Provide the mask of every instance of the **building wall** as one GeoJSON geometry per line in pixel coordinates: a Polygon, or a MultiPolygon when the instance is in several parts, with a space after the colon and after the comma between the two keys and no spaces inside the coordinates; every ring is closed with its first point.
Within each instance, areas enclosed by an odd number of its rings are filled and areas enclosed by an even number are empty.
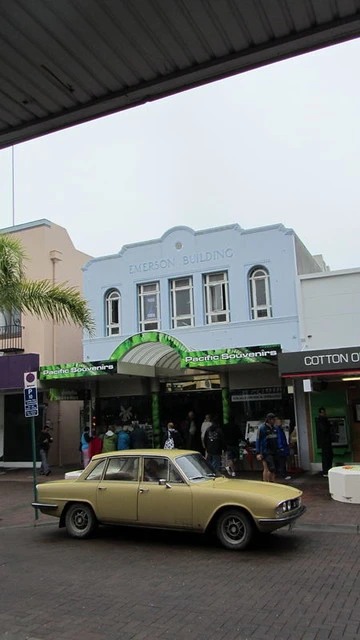
{"type": "MultiPolygon", "coordinates": [[[[26,277],[31,280],[41,280],[46,279],[56,283],[66,282],[82,291],[82,266],[89,260],[90,256],[76,249],[65,229],[44,219],[34,222],[3,229],[0,233],[6,233],[21,240],[28,257],[26,264],[26,277]],[[51,259],[55,258],[55,265],[51,259]]],[[[59,362],[74,362],[82,359],[82,330],[71,324],[55,324],[51,321],[33,317],[28,314],[23,314],[21,320],[23,328],[22,345],[25,353],[34,353],[40,355],[40,365],[47,365],[59,362]]],[[[78,448],[79,432],[79,402],[49,402],[45,418],[51,421],[53,427],[54,443],[49,457],[53,463],[70,463],[76,460],[78,448]]],[[[4,423],[4,405],[3,400],[6,389],[0,390],[0,458],[4,448],[4,440],[8,435],[11,426],[4,423]]],[[[6,465],[12,461],[5,460],[6,465]]],[[[13,355],[14,359],[21,355],[13,355]]],[[[29,451],[29,461],[32,456],[29,451]]],[[[23,411],[23,406],[18,410],[23,411]]]]}
{"type": "MultiPolygon", "coordinates": [[[[297,350],[300,345],[298,314],[297,270],[294,233],[281,225],[245,230],[236,225],[195,232],[187,227],[177,227],[169,230],[160,239],[126,246],[118,254],[91,260],[84,268],[84,292],[94,312],[96,324],[96,338],[84,341],[84,360],[96,360],[108,358],[119,343],[129,336],[139,331],[138,314],[137,285],[148,282],[159,281],[161,298],[161,325],[158,329],[178,338],[189,348],[205,349],[280,343],[285,350],[297,350]],[[229,281],[230,311],[230,323],[205,325],[203,280],[204,274],[227,270],[229,281]],[[171,329],[169,280],[181,276],[192,276],[194,289],[195,327],[171,329]],[[249,273],[252,268],[259,265],[263,266],[269,271],[273,318],[252,321],[250,312],[249,273]],[[111,287],[118,289],[122,299],[121,336],[106,337],[104,298],[111,287]]],[[[318,264],[313,260],[313,270],[319,270],[318,264]]]]}
{"type": "Polygon", "coordinates": [[[360,301],[360,269],[354,269],[302,276],[300,281],[301,287],[302,325],[303,339],[307,349],[339,348],[359,345],[360,301]]]}
{"type": "MultiPolygon", "coordinates": [[[[26,277],[31,280],[39,280],[46,279],[56,283],[66,282],[70,285],[82,289],[82,268],[91,256],[76,249],[65,229],[46,220],[41,220],[32,223],[16,226],[0,231],[4,233],[9,233],[13,237],[18,237],[22,243],[29,259],[26,263],[26,277]],[[54,266],[50,256],[54,256],[57,260],[54,266]]],[[[71,324],[57,325],[54,332],[54,322],[36,318],[27,314],[23,314],[22,323],[24,328],[23,337],[23,347],[26,352],[35,352],[40,354],[40,364],[52,364],[58,362],[64,362],[82,360],[82,330],[71,324]]]]}

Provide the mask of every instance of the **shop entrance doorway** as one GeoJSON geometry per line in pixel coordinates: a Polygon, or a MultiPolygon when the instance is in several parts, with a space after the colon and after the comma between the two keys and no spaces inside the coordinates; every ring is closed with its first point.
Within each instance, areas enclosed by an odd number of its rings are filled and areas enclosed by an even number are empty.
{"type": "Polygon", "coordinates": [[[196,421],[200,427],[206,414],[211,414],[212,418],[217,418],[220,424],[222,424],[222,401],[221,390],[211,390],[213,391],[190,392],[170,393],[160,394],[160,418],[161,426],[164,430],[168,422],[173,422],[180,430],[190,410],[194,412],[196,421]]]}

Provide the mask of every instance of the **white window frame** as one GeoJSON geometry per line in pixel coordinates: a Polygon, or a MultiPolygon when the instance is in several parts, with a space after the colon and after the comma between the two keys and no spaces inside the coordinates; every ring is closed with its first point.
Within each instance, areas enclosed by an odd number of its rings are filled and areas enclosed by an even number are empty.
{"type": "Polygon", "coordinates": [[[272,311],[270,287],[270,278],[268,270],[262,266],[257,266],[250,270],[249,276],[250,302],[251,318],[254,320],[263,320],[272,317],[272,311]],[[265,304],[259,304],[257,298],[256,281],[265,280],[265,304]]]}
{"type": "Polygon", "coordinates": [[[213,324],[226,323],[230,322],[229,288],[228,275],[228,271],[217,272],[209,273],[204,275],[205,312],[205,320],[206,324],[213,324]],[[221,304],[222,308],[217,309],[213,308],[212,295],[212,289],[215,287],[221,287],[221,304]]]}
{"type": "Polygon", "coordinates": [[[143,331],[160,330],[161,325],[160,308],[160,284],[158,280],[153,282],[147,282],[138,285],[138,302],[139,324],[139,332],[143,331]],[[156,311],[157,315],[155,318],[147,319],[145,317],[145,298],[149,295],[155,295],[156,299],[156,311]],[[152,285],[153,289],[149,289],[152,285]],[[145,290],[146,288],[150,290],[145,290]]]}
{"type": "Polygon", "coordinates": [[[193,286],[193,279],[190,275],[173,279],[170,280],[170,293],[171,315],[171,324],[172,328],[185,328],[194,326],[194,309],[193,286]],[[176,301],[176,293],[180,291],[188,291],[189,293],[190,310],[188,314],[183,315],[177,314],[176,301]],[[185,285],[179,285],[180,282],[186,280],[189,282],[185,285]],[[181,322],[187,321],[189,319],[189,324],[181,324],[181,322]]]}
{"type": "Polygon", "coordinates": [[[111,289],[106,293],[105,300],[106,327],[106,335],[109,336],[117,335],[121,335],[121,296],[120,292],[116,289],[111,289]],[[112,305],[117,302],[118,308],[118,322],[116,323],[112,322],[112,305]]]}

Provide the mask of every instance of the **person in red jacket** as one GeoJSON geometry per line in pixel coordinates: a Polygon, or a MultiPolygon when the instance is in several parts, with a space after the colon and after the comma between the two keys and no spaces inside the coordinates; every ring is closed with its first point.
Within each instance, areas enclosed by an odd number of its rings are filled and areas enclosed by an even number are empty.
{"type": "Polygon", "coordinates": [[[97,435],[96,428],[93,427],[92,429],[90,442],[89,443],[89,461],[91,461],[92,457],[102,452],[102,439],[97,435]]]}

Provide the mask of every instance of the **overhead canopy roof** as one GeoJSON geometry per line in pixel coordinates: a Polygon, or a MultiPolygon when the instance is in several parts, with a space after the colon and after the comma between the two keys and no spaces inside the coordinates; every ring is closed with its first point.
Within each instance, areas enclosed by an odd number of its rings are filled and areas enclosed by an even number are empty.
{"type": "Polygon", "coordinates": [[[0,148],[82,122],[150,101],[192,87],[331,44],[357,37],[360,33],[360,0],[58,0],[0,0],[0,148]]]}
{"type": "Polygon", "coordinates": [[[168,369],[180,369],[180,354],[168,345],[157,343],[147,343],[138,345],[124,355],[121,361],[121,364],[125,363],[136,364],[155,367],[160,367],[168,369]]]}

